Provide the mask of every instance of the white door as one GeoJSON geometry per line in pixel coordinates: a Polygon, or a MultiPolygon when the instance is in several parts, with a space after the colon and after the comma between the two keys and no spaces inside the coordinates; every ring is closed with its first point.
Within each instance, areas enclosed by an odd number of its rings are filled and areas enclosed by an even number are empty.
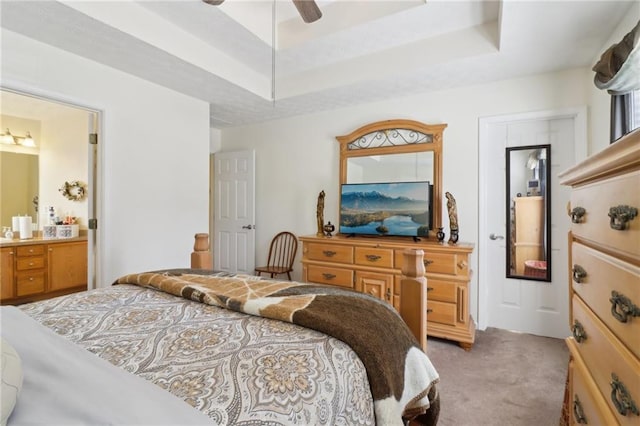
{"type": "Polygon", "coordinates": [[[570,222],[566,213],[566,207],[569,200],[569,189],[559,185],[557,175],[575,163],[575,116],[565,116],[552,117],[502,118],[484,119],[480,121],[480,183],[479,242],[478,246],[479,266],[480,328],[493,327],[551,337],[562,338],[569,335],[568,314],[567,239],[570,222]],[[506,249],[507,245],[505,193],[506,189],[505,162],[505,148],[512,147],[551,144],[551,274],[552,282],[547,282],[506,278],[506,249]]]}
{"type": "Polygon", "coordinates": [[[214,252],[214,269],[228,272],[254,274],[255,256],[255,151],[241,151],[239,152],[224,152],[215,154],[214,177],[214,236],[212,245],[214,252]]]}

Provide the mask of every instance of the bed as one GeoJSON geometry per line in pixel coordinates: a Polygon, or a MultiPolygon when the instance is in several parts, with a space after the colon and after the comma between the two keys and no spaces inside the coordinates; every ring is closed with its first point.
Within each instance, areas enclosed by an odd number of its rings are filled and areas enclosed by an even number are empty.
{"type": "MultiPolygon", "coordinates": [[[[438,375],[410,329],[390,305],[366,294],[338,288],[193,269],[176,269],[132,274],[119,278],[112,286],[14,307],[2,306],[2,345],[14,348],[22,363],[23,385],[7,424],[97,424],[352,425],[358,424],[401,425],[410,420],[415,424],[436,424],[439,410],[438,375]]],[[[422,284],[419,279],[406,279],[407,284],[422,284]]]]}

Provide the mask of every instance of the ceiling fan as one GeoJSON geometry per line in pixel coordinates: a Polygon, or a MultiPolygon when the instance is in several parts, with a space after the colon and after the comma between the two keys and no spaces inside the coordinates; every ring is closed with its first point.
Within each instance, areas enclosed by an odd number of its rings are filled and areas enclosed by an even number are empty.
{"type": "MultiPolygon", "coordinates": [[[[322,13],[317,5],[314,0],[292,0],[304,22],[309,23],[315,22],[322,17],[322,13]]],[[[201,0],[208,4],[216,6],[222,4],[224,0],[201,0]]]]}

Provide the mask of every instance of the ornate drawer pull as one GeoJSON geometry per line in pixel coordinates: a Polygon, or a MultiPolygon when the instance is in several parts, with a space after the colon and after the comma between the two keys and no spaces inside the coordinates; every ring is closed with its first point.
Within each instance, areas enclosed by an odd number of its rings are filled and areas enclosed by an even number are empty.
{"type": "Polygon", "coordinates": [[[579,265],[578,264],[574,264],[572,271],[573,279],[576,283],[582,283],[582,281],[587,275],[587,273],[585,269],[579,265]]]}
{"type": "Polygon", "coordinates": [[[336,276],[336,275],[328,273],[322,273],[323,277],[327,280],[331,280],[337,277],[336,276]]]}
{"type": "Polygon", "coordinates": [[[628,229],[628,222],[634,219],[638,214],[638,209],[636,208],[625,205],[621,205],[614,207],[610,207],[608,215],[610,218],[610,225],[611,229],[618,230],[622,231],[628,229]]]}
{"type": "Polygon", "coordinates": [[[571,210],[570,214],[572,223],[573,223],[577,224],[582,223],[582,219],[585,214],[586,214],[586,210],[584,208],[580,207],[576,207],[571,210]]]}
{"type": "Polygon", "coordinates": [[[624,385],[618,378],[615,373],[611,373],[612,382],[610,384],[612,389],[611,394],[611,399],[617,410],[622,416],[626,416],[630,413],[634,414],[638,416],[640,413],[635,403],[629,394],[624,385]]]}
{"type": "Polygon", "coordinates": [[[582,343],[583,342],[587,339],[587,335],[584,329],[584,328],[580,322],[574,319],[574,323],[572,327],[572,333],[575,339],[578,343],[582,343]]]}
{"type": "Polygon", "coordinates": [[[423,261],[424,266],[426,267],[435,262],[433,260],[425,259],[423,261]]]}
{"type": "Polygon", "coordinates": [[[332,257],[337,254],[335,251],[325,250],[322,253],[327,257],[332,257]]]}
{"type": "Polygon", "coordinates": [[[365,255],[366,259],[372,262],[374,262],[380,259],[381,257],[382,256],[374,255],[365,255]]]}
{"type": "Polygon", "coordinates": [[[586,424],[588,423],[583,410],[582,406],[580,402],[577,394],[575,395],[574,396],[573,407],[574,417],[577,423],[580,424],[586,424]]]}
{"type": "Polygon", "coordinates": [[[630,319],[627,317],[636,317],[640,316],[640,308],[635,305],[629,298],[615,290],[611,292],[612,297],[608,300],[612,303],[611,312],[612,316],[622,323],[626,323],[630,319]]]}

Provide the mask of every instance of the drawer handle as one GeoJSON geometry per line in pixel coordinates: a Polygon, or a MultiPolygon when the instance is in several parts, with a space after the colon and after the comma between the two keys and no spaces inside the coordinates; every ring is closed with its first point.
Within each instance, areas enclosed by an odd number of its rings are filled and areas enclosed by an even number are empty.
{"type": "Polygon", "coordinates": [[[367,255],[365,256],[368,261],[374,262],[379,260],[380,258],[381,260],[381,256],[375,255],[367,255]]]}
{"type": "Polygon", "coordinates": [[[427,287],[427,292],[433,291],[435,289],[432,287],[427,287]]]}
{"type": "Polygon", "coordinates": [[[580,402],[577,393],[575,396],[574,394],[573,409],[575,419],[578,424],[586,424],[588,423],[583,410],[582,406],[580,402]]]}
{"type": "Polygon", "coordinates": [[[324,249],[323,254],[327,257],[332,257],[337,254],[335,251],[325,250],[324,249]]]}
{"type": "Polygon", "coordinates": [[[388,287],[385,294],[385,296],[387,301],[390,301],[391,299],[391,291],[388,287]]]}
{"type": "Polygon", "coordinates": [[[585,269],[579,265],[578,264],[574,264],[572,271],[573,279],[576,283],[580,283],[584,282],[582,281],[587,275],[587,273],[585,269]]]}
{"type": "Polygon", "coordinates": [[[572,333],[575,339],[578,343],[582,343],[583,342],[587,339],[587,335],[584,329],[584,328],[580,322],[574,319],[574,323],[572,327],[572,333]]]}
{"type": "Polygon", "coordinates": [[[427,309],[426,312],[428,314],[433,312],[433,309],[427,309]]]}
{"type": "Polygon", "coordinates": [[[328,273],[322,273],[323,277],[327,280],[331,280],[337,277],[336,276],[336,275],[328,273]]]}
{"type": "Polygon", "coordinates": [[[610,225],[611,229],[623,231],[628,229],[629,224],[627,223],[635,218],[638,214],[638,209],[636,208],[625,205],[621,205],[614,207],[610,207],[608,215],[610,218],[610,225]]]}
{"type": "Polygon", "coordinates": [[[582,207],[576,207],[572,209],[570,214],[572,223],[577,224],[582,223],[582,219],[585,214],[586,214],[586,210],[582,207]]]}
{"type": "Polygon", "coordinates": [[[640,416],[640,412],[635,403],[629,394],[624,384],[620,381],[615,373],[611,374],[612,381],[610,384],[612,389],[611,394],[611,399],[617,410],[622,416],[626,416],[630,413],[640,416]]]}
{"type": "Polygon", "coordinates": [[[612,303],[611,310],[611,315],[619,321],[619,322],[626,323],[628,322],[629,317],[636,317],[640,316],[640,308],[633,303],[629,298],[615,290],[611,292],[612,297],[608,300],[612,303]]]}
{"type": "Polygon", "coordinates": [[[435,262],[433,260],[425,259],[423,261],[424,266],[426,267],[435,262]]]}
{"type": "Polygon", "coordinates": [[[458,262],[457,265],[459,269],[465,269],[467,266],[467,262],[463,260],[463,261],[458,262]]]}

